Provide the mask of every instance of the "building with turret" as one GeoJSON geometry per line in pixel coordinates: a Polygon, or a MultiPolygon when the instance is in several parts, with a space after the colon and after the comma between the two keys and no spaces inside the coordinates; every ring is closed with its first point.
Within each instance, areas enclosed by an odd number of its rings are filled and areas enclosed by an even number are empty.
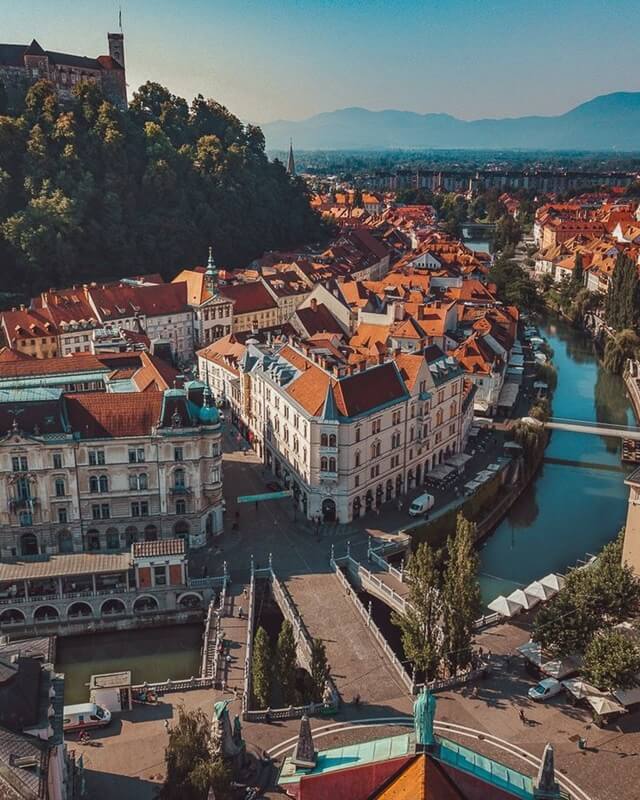
{"type": "Polygon", "coordinates": [[[126,108],[127,102],[124,50],[124,35],[120,33],[107,33],[109,54],[95,57],[88,57],[46,50],[34,38],[30,44],[0,44],[0,80],[4,85],[10,110],[19,109],[25,93],[29,86],[39,80],[46,79],[53,83],[62,101],[69,100],[76,84],[87,80],[96,82],[110,101],[120,108],[126,108]]]}

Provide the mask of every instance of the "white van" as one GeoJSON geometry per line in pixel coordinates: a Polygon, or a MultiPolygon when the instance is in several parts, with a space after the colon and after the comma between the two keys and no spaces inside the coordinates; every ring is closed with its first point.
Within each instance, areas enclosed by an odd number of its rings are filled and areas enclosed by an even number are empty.
{"type": "Polygon", "coordinates": [[[420,495],[414,499],[409,508],[409,514],[412,516],[418,516],[427,512],[435,505],[435,497],[425,492],[424,494],[420,495]]]}
{"type": "Polygon", "coordinates": [[[98,727],[103,727],[107,725],[111,722],[111,712],[107,709],[94,703],[85,703],[73,705],[65,706],[63,716],[63,731],[83,730],[98,727]]]}

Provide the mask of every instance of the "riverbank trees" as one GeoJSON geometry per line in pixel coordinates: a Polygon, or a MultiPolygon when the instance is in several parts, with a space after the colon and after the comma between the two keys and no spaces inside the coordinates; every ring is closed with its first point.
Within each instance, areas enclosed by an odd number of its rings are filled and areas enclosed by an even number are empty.
{"type": "Polygon", "coordinates": [[[595,686],[603,690],[610,691],[617,689],[627,689],[637,686],[640,669],[640,649],[634,640],[622,632],[615,630],[604,630],[595,635],[587,645],[583,666],[585,678],[595,686]]]}
{"type": "Polygon", "coordinates": [[[625,329],[615,334],[607,339],[605,346],[603,365],[607,371],[618,375],[623,373],[627,359],[634,358],[638,358],[640,350],[640,339],[636,333],[630,329],[625,329]]]}
{"type": "Polygon", "coordinates": [[[605,316],[608,325],[618,331],[626,329],[637,330],[640,322],[640,285],[636,263],[626,253],[620,253],[617,258],[613,273],[609,282],[605,303],[605,316]]]}
{"type": "Polygon", "coordinates": [[[630,617],[640,609],[640,583],[634,578],[631,568],[622,562],[623,533],[615,541],[605,546],[594,563],[584,568],[572,570],[567,576],[565,587],[541,609],[535,619],[532,638],[555,654],[567,655],[586,652],[588,645],[596,634],[630,617]]]}

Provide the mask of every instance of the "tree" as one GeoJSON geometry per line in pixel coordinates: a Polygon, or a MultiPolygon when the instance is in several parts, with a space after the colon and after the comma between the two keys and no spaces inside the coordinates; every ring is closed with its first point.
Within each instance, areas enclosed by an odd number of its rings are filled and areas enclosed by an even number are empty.
{"type": "Polygon", "coordinates": [[[455,535],[449,537],[447,545],[448,559],[444,573],[442,595],[443,611],[442,615],[443,633],[442,650],[451,675],[471,662],[471,645],[473,634],[473,624],[479,615],[481,607],[479,584],[476,577],[479,561],[474,548],[476,531],[475,526],[460,513],[457,518],[455,535]]]}
{"type": "Polygon", "coordinates": [[[640,348],[640,338],[633,330],[625,329],[608,338],[605,345],[604,360],[604,366],[607,371],[618,375],[623,373],[627,359],[636,357],[640,348]]]}
{"type": "Polygon", "coordinates": [[[256,705],[260,710],[269,707],[271,702],[272,672],[272,663],[269,640],[266,632],[261,625],[254,636],[251,670],[252,670],[252,685],[253,697],[256,705]]]}
{"type": "Polygon", "coordinates": [[[219,800],[229,800],[231,796],[231,775],[222,758],[212,756],[210,750],[210,723],[203,711],[199,709],[188,712],[179,707],[177,724],[170,728],[169,743],[165,751],[166,777],[159,793],[160,800],[206,800],[211,787],[219,800]]]}
{"type": "Polygon", "coordinates": [[[440,663],[441,646],[439,624],[442,610],[441,579],[434,550],[426,543],[421,542],[410,558],[405,573],[406,579],[409,589],[407,610],[401,614],[393,613],[392,618],[393,623],[400,627],[404,652],[408,660],[419,670],[424,671],[427,682],[436,677],[440,663]]]}
{"type": "Polygon", "coordinates": [[[637,330],[640,319],[640,286],[637,267],[633,260],[626,253],[620,253],[617,258],[613,273],[609,282],[605,305],[605,315],[608,324],[617,330],[628,329],[637,330]]]}
{"type": "Polygon", "coordinates": [[[328,665],[325,646],[321,639],[313,639],[311,646],[311,662],[310,666],[312,686],[312,698],[313,702],[318,703],[322,701],[326,681],[328,674],[328,665]]]}
{"type": "Polygon", "coordinates": [[[623,535],[622,531],[617,539],[605,546],[594,563],[584,568],[572,570],[567,576],[564,588],[542,608],[536,616],[532,638],[553,652],[565,655],[585,652],[589,643],[597,632],[620,622],[637,613],[640,603],[640,583],[636,580],[630,567],[622,562],[623,535]]]}
{"type": "Polygon", "coordinates": [[[571,276],[571,283],[572,289],[575,295],[583,286],[584,280],[583,260],[581,252],[576,252],[575,259],[574,269],[571,276]]]}
{"type": "Polygon", "coordinates": [[[603,690],[611,691],[617,688],[626,689],[637,686],[640,672],[640,649],[634,641],[622,632],[615,630],[605,630],[598,633],[588,644],[586,649],[583,668],[586,679],[597,687],[603,690]]]}
{"type": "Polygon", "coordinates": [[[277,653],[276,657],[278,678],[281,688],[283,700],[286,704],[295,704],[297,699],[296,692],[296,674],[297,664],[296,645],[293,627],[289,621],[285,620],[282,625],[279,635],[277,645],[277,653]]]}

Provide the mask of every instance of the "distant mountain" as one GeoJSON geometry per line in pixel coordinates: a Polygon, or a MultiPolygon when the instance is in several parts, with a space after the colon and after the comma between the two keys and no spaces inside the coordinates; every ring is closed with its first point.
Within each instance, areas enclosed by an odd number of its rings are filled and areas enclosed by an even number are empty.
{"type": "Polygon", "coordinates": [[[393,149],[434,148],[585,150],[640,150],[640,92],[618,92],[594,98],[561,115],[464,121],[447,114],[434,113],[422,114],[396,110],[374,111],[356,107],[322,113],[298,122],[280,120],[261,125],[269,149],[287,149],[291,137],[297,150],[393,149]]]}

